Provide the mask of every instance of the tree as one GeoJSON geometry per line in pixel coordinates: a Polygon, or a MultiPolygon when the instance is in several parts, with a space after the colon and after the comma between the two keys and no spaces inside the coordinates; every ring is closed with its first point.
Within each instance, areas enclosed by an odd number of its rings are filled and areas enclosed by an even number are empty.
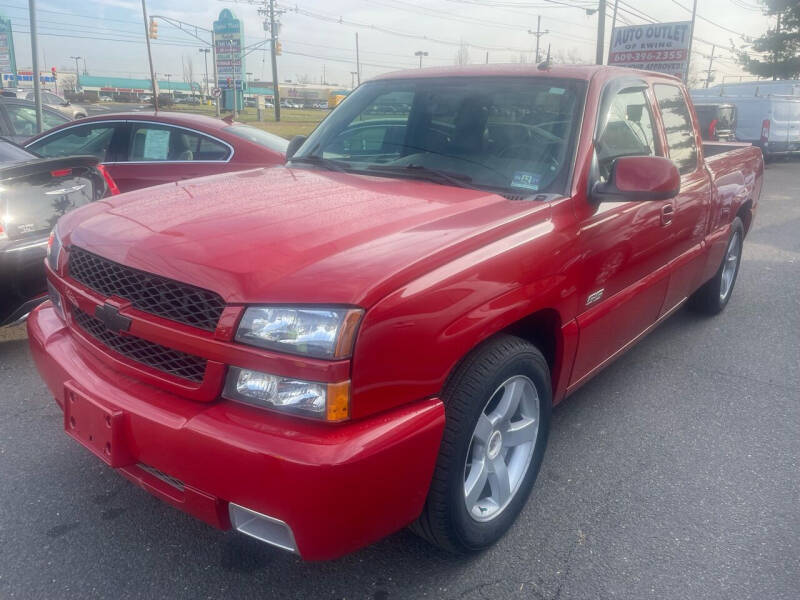
{"type": "Polygon", "coordinates": [[[455,65],[461,66],[466,65],[470,63],[470,59],[468,45],[461,41],[459,48],[455,56],[454,61],[455,65]]]}
{"type": "Polygon", "coordinates": [[[591,64],[591,61],[587,60],[581,53],[579,49],[575,47],[572,47],[565,51],[562,49],[557,50],[552,54],[551,59],[552,63],[571,64],[591,64]]]}
{"type": "Polygon", "coordinates": [[[193,60],[191,55],[185,54],[182,58],[182,77],[184,82],[188,84],[191,91],[194,96],[194,89],[193,85],[194,79],[193,60]]]}
{"type": "Polygon", "coordinates": [[[776,17],[776,27],[769,30],[753,42],[752,49],[757,52],[765,54],[761,57],[753,57],[744,52],[739,53],[740,62],[747,71],[761,77],[776,79],[792,79],[800,76],[800,3],[796,0],[759,0],[764,7],[764,14],[776,17]]]}

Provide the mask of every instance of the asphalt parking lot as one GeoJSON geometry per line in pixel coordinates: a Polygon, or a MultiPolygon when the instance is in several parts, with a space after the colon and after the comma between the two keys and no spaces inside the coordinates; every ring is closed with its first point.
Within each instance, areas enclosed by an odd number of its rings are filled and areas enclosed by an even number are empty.
{"type": "MultiPolygon", "coordinates": [[[[555,409],[549,448],[531,499],[516,525],[499,545],[476,557],[456,558],[439,553],[406,530],[337,562],[306,563],[240,535],[215,531],[167,506],[127,482],[71,440],[61,431],[61,414],[32,365],[23,327],[0,331],[0,598],[311,598],[315,599],[520,598],[797,599],[800,595],[800,259],[800,161],[770,165],[755,225],[747,240],[743,266],[730,305],[721,316],[709,320],[681,310],[636,347],[555,409]]],[[[335,510],[321,498],[319,510],[335,510]]]]}

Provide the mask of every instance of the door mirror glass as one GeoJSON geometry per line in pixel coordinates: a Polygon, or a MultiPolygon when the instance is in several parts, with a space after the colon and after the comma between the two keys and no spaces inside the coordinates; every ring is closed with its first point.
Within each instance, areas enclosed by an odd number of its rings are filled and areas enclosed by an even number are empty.
{"type": "Polygon", "coordinates": [[[297,135],[292,138],[289,143],[286,149],[286,161],[290,160],[297,151],[302,145],[306,141],[307,137],[301,135],[297,135]]]}
{"type": "Polygon", "coordinates": [[[592,198],[596,201],[635,201],[666,200],[674,197],[679,193],[681,180],[678,170],[674,163],[667,158],[655,156],[627,156],[616,159],[612,165],[608,181],[599,181],[592,187],[592,198]]]}

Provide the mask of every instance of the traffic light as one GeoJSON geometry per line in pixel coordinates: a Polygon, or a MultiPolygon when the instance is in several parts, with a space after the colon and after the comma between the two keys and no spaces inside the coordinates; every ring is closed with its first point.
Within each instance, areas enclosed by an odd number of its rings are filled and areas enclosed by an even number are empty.
{"type": "Polygon", "coordinates": [[[150,18],[149,33],[149,39],[158,39],[158,26],[157,22],[154,18],[150,18]]]}
{"type": "Polygon", "coordinates": [[[52,75],[54,79],[55,79],[57,75],[57,71],[55,66],[54,65],[51,69],[52,75]]]}
{"type": "Polygon", "coordinates": [[[275,46],[275,52],[276,56],[278,56],[282,54],[282,45],[280,41],[276,41],[275,46]]]}

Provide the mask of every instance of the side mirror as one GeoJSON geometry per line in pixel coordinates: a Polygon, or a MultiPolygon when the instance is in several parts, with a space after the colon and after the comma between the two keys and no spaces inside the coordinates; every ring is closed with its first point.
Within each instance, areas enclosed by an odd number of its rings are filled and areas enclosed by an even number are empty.
{"type": "Polygon", "coordinates": [[[286,161],[289,161],[306,140],[307,138],[306,136],[298,135],[292,138],[289,143],[286,150],[286,161]]]}
{"type": "Polygon", "coordinates": [[[680,174],[672,161],[664,157],[650,156],[627,156],[616,159],[612,166],[608,181],[594,183],[591,194],[592,198],[598,201],[637,201],[666,200],[674,197],[680,192],[680,174]]]}
{"type": "Polygon", "coordinates": [[[64,100],[63,105],[64,106],[70,106],[71,102],[68,100],[64,100]]]}

